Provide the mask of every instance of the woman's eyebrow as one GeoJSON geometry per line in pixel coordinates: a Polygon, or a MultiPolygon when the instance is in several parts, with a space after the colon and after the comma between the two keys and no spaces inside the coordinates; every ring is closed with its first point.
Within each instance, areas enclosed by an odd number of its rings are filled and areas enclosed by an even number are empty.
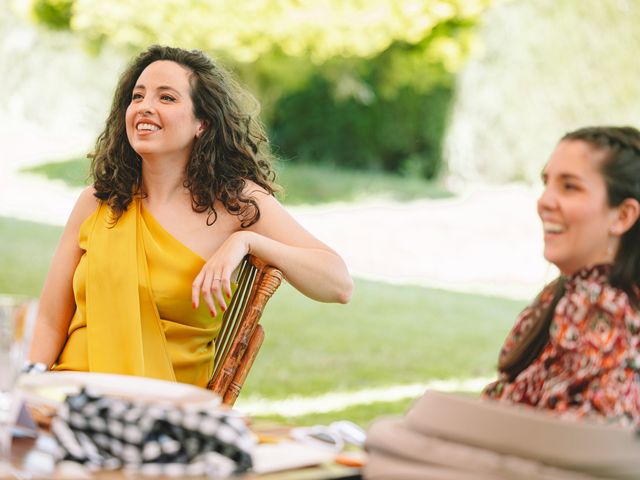
{"type": "MultiPolygon", "coordinates": [[[[583,181],[583,177],[577,174],[569,173],[561,173],[555,176],[564,181],[567,180],[574,180],[583,181]]],[[[542,171],[540,175],[541,180],[544,181],[548,180],[549,176],[549,175],[546,171],[542,171]]]]}
{"type": "MultiPolygon", "coordinates": [[[[172,92],[176,95],[180,97],[182,97],[182,96],[179,91],[172,87],[170,86],[162,85],[157,88],[157,90],[162,91],[164,91],[168,90],[172,92]]],[[[146,86],[142,84],[138,84],[134,86],[133,90],[146,90],[146,86]]]]}
{"type": "Polygon", "coordinates": [[[558,175],[562,180],[578,180],[580,181],[584,178],[581,176],[576,174],[568,173],[562,173],[558,175]]]}
{"type": "Polygon", "coordinates": [[[177,96],[182,97],[182,96],[179,91],[174,88],[170,86],[159,86],[158,89],[159,91],[163,91],[168,90],[172,92],[177,95],[177,96]]]}

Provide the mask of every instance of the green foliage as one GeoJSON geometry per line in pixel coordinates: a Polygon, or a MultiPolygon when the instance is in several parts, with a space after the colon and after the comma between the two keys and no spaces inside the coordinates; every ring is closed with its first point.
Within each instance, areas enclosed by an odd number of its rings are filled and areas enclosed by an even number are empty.
{"type": "MultiPolygon", "coordinates": [[[[479,15],[491,5],[492,0],[407,0],[392,2],[385,0],[328,0],[321,2],[250,0],[235,2],[227,0],[140,0],[133,2],[126,0],[113,0],[102,2],[91,0],[32,0],[33,3],[48,5],[52,9],[61,8],[59,3],[73,3],[70,28],[89,40],[109,43],[122,48],[137,50],[153,43],[172,43],[188,47],[192,46],[215,52],[224,52],[226,56],[240,63],[252,63],[258,61],[260,57],[276,48],[288,56],[310,58],[316,65],[337,57],[372,57],[387,49],[393,42],[419,43],[441,24],[454,20],[475,22],[479,15]]],[[[455,54],[446,47],[434,49],[433,54],[448,57],[455,54]]],[[[38,20],[51,26],[46,17],[38,20]]]]}
{"type": "Polygon", "coordinates": [[[410,87],[402,87],[391,99],[375,95],[369,102],[364,102],[353,96],[343,99],[336,99],[331,85],[320,75],[314,77],[306,88],[281,99],[275,107],[271,125],[272,143],[277,146],[282,155],[313,162],[320,162],[353,168],[363,168],[404,173],[425,178],[434,178],[441,168],[441,142],[446,122],[452,91],[447,87],[439,87],[424,95],[410,87]]]}
{"type": "Polygon", "coordinates": [[[274,142],[284,157],[315,162],[322,161],[342,166],[392,171],[425,178],[435,177],[441,166],[441,141],[451,96],[452,77],[467,57],[473,43],[472,31],[481,14],[497,0],[367,0],[328,0],[321,2],[250,0],[235,3],[228,0],[113,0],[102,2],[91,0],[31,0],[34,6],[54,13],[36,16],[39,22],[57,28],[63,24],[85,40],[91,50],[98,50],[106,43],[131,55],[155,43],[176,45],[208,51],[234,70],[260,100],[263,106],[263,119],[274,135],[274,142]]]}
{"type": "Polygon", "coordinates": [[[384,98],[407,85],[426,91],[460,68],[473,43],[472,31],[481,14],[498,0],[404,0],[392,2],[385,0],[329,0],[321,2],[250,0],[235,3],[228,0],[138,0],[112,0],[101,2],[90,0],[31,0],[32,10],[47,12],[34,17],[42,24],[55,28],[65,26],[85,40],[92,49],[98,49],[106,43],[131,55],[155,43],[168,44],[208,51],[238,71],[243,80],[249,84],[269,108],[281,94],[297,89],[319,71],[333,84],[351,77],[358,84],[360,75],[354,63],[364,64],[374,58],[379,65],[375,87],[384,98]]]}
{"type": "Polygon", "coordinates": [[[31,11],[36,21],[49,27],[55,30],[68,30],[70,27],[74,0],[32,0],[31,11]]]}

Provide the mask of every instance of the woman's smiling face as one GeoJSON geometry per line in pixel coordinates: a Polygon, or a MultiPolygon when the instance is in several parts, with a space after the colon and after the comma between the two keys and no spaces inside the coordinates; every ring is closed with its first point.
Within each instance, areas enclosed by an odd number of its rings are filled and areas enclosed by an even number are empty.
{"type": "Polygon", "coordinates": [[[161,60],[152,63],[143,70],[133,89],[130,103],[126,112],[126,129],[128,139],[132,147],[140,156],[153,155],[178,155],[187,159],[190,153],[196,136],[200,134],[204,123],[195,118],[191,96],[190,75],[189,70],[172,61],[161,60]]]}
{"type": "Polygon", "coordinates": [[[570,275],[584,267],[602,263],[612,263],[618,243],[611,236],[611,228],[617,217],[617,208],[609,206],[606,183],[600,171],[602,156],[586,142],[578,140],[566,140],[559,143],[543,171],[544,190],[538,201],[537,209],[543,225],[544,235],[544,255],[547,260],[555,264],[563,274],[570,275]]]}

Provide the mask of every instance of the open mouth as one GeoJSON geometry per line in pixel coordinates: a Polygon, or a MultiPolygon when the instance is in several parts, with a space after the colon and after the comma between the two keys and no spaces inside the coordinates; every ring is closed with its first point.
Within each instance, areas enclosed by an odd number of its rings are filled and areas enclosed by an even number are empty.
{"type": "Polygon", "coordinates": [[[149,123],[145,122],[141,122],[136,125],[136,129],[138,132],[149,131],[151,132],[158,131],[162,128],[154,124],[149,123]]]}
{"type": "Polygon", "coordinates": [[[545,234],[560,234],[565,232],[567,228],[563,225],[558,223],[550,222],[543,222],[543,230],[545,234]]]}

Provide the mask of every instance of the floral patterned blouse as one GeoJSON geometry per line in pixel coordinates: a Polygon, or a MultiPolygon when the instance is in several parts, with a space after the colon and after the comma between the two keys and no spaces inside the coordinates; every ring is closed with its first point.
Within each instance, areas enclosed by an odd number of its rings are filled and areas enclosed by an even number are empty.
{"type": "MultiPolygon", "coordinates": [[[[567,278],[564,294],[556,306],[549,332],[549,340],[539,356],[511,381],[503,372],[497,381],[484,388],[483,397],[503,401],[526,404],[543,409],[548,409],[573,417],[597,417],[625,425],[640,425],[640,319],[639,312],[632,306],[626,293],[608,284],[609,267],[604,265],[584,269],[567,278]]],[[[500,355],[504,356],[523,332],[532,326],[535,305],[549,305],[554,293],[543,292],[533,305],[523,311],[506,339],[500,355]]]]}

